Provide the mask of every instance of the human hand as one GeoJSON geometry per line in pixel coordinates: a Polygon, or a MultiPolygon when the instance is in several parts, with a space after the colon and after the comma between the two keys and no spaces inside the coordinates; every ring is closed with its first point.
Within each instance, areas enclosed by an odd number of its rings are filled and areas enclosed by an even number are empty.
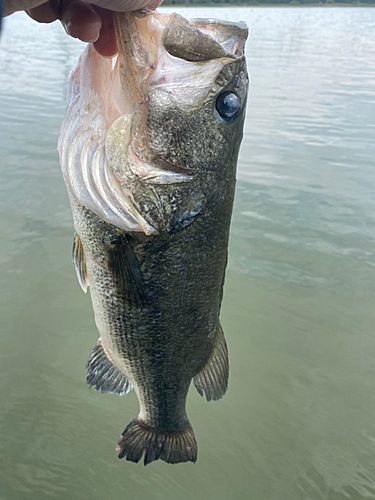
{"type": "Polygon", "coordinates": [[[5,0],[4,11],[4,17],[17,11],[25,10],[31,18],[42,23],[50,23],[59,19],[68,34],[85,42],[89,42],[93,43],[97,51],[105,57],[112,57],[118,52],[115,36],[112,11],[124,12],[137,10],[146,7],[151,10],[156,9],[162,0],[47,0],[5,0]]]}

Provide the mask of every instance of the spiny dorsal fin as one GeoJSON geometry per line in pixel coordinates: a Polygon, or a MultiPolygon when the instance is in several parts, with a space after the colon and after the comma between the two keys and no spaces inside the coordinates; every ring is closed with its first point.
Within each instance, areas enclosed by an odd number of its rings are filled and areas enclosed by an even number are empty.
{"type": "Polygon", "coordinates": [[[109,357],[103,346],[100,337],[88,360],[86,366],[86,372],[87,374],[86,381],[90,388],[95,385],[95,390],[99,390],[103,393],[126,395],[132,388],[132,386],[128,379],[120,372],[109,357]]]}
{"type": "Polygon", "coordinates": [[[125,234],[113,240],[106,242],[108,246],[108,258],[109,266],[113,274],[115,286],[123,293],[127,296],[128,300],[132,300],[137,308],[147,305],[147,300],[141,268],[139,263],[130,245],[128,237],[125,234]]]}
{"type": "Polygon", "coordinates": [[[76,272],[79,283],[82,289],[86,293],[87,291],[87,286],[89,285],[87,271],[85,254],[83,248],[82,242],[77,233],[74,233],[74,240],[72,253],[72,257],[76,272]]]}
{"type": "Polygon", "coordinates": [[[205,394],[207,401],[220,399],[226,392],[228,384],[229,368],[227,347],[223,332],[220,323],[217,328],[215,341],[212,352],[204,368],[193,378],[193,382],[198,392],[202,396],[205,394]]]}

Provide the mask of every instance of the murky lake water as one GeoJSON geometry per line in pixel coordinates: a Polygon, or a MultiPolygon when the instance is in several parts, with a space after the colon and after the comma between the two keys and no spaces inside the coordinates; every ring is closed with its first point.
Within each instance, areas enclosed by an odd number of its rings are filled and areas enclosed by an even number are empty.
{"type": "Polygon", "coordinates": [[[263,8],[216,9],[178,9],[185,16],[246,20],[252,30],[247,53],[252,82],[244,141],[241,153],[222,320],[229,346],[231,370],[229,392],[220,402],[207,403],[192,388],[188,401],[188,412],[198,440],[198,463],[171,466],[159,461],[146,468],[116,459],[115,444],[125,426],[137,414],[138,404],[134,393],[122,398],[89,391],[85,383],[85,362],[98,337],[89,297],[81,293],[70,258],[73,232],[70,208],[58,164],[56,144],[65,106],[68,77],[84,45],[67,37],[59,25],[39,26],[20,13],[6,20],[0,47],[0,320],[0,500],[59,498],[72,500],[167,499],[337,500],[375,498],[375,94],[375,9],[263,8]]]}

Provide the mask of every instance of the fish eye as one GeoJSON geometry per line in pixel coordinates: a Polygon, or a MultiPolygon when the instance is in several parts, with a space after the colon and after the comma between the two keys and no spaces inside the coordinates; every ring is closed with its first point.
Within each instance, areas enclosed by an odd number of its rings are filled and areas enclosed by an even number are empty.
{"type": "Polygon", "coordinates": [[[234,119],[237,115],[241,108],[241,104],[239,99],[236,94],[232,92],[227,91],[222,93],[217,97],[216,102],[216,109],[222,118],[227,121],[234,119]]]}

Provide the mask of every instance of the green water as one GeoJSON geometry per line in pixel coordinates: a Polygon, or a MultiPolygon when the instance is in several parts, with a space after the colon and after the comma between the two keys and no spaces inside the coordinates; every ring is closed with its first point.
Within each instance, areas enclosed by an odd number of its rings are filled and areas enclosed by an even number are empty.
{"type": "Polygon", "coordinates": [[[67,37],[59,25],[40,26],[21,14],[6,19],[0,47],[0,319],[0,500],[49,499],[93,500],[146,499],[354,500],[375,498],[375,159],[375,13],[373,9],[264,8],[204,9],[178,9],[187,16],[246,20],[252,30],[247,52],[252,84],[240,162],[222,319],[230,351],[230,386],[222,401],[208,403],[192,389],[188,399],[188,413],[198,441],[198,463],[173,466],[157,461],[146,468],[116,458],[115,445],[121,432],[139,410],[134,392],[122,398],[89,391],[85,383],[85,363],[97,337],[90,300],[80,289],[71,263],[72,225],[70,209],[57,160],[56,143],[65,106],[68,77],[84,45],[67,37]]]}

